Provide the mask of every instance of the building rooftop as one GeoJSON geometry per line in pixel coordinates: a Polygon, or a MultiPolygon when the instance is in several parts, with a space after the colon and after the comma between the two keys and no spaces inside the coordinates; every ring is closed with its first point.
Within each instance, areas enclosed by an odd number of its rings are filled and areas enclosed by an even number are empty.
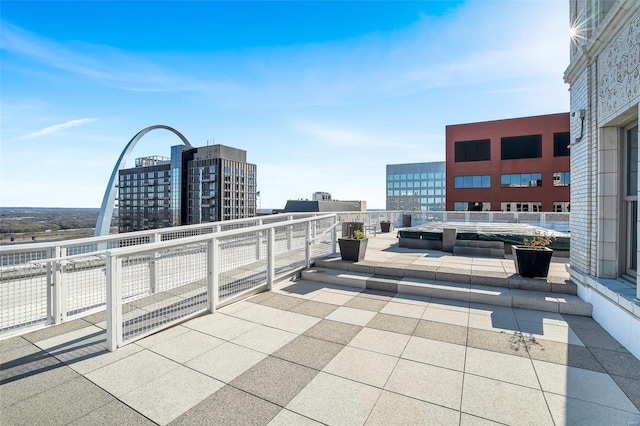
{"type": "MultiPolygon", "coordinates": [[[[24,424],[231,424],[235,425],[336,424],[516,424],[595,424],[625,425],[640,418],[640,362],[589,317],[358,288],[302,279],[295,282],[283,282],[272,291],[261,293],[110,352],[106,351],[104,312],[1,341],[1,425],[24,424]]],[[[432,251],[398,248],[393,233],[371,236],[364,265],[387,265],[390,269],[410,265],[447,270],[510,273],[509,260],[454,256],[432,251]]],[[[566,258],[551,264],[556,278],[562,279],[566,258]]]]}

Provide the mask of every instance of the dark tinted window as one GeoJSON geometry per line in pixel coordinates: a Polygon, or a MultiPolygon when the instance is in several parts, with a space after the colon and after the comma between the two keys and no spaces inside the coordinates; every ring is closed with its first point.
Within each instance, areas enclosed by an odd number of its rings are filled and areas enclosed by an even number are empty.
{"type": "Polygon", "coordinates": [[[554,133],[554,157],[570,156],[570,151],[568,147],[570,140],[570,132],[563,132],[561,133],[554,133]]]}
{"type": "Polygon", "coordinates": [[[489,138],[484,140],[463,141],[455,142],[455,162],[460,162],[481,161],[490,160],[490,142],[489,138]]]}
{"type": "Polygon", "coordinates": [[[501,139],[501,160],[531,158],[542,158],[542,135],[528,135],[530,136],[505,137],[501,139]]]}

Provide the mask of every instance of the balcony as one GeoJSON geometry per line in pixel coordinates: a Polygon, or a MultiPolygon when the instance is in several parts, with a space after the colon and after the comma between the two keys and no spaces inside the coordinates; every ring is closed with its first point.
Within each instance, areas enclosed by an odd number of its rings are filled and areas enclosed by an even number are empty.
{"type": "MultiPolygon", "coordinates": [[[[394,234],[370,235],[367,256],[361,263],[342,262],[333,252],[310,246],[314,267],[305,267],[306,240],[323,241],[331,247],[331,221],[309,229],[298,220],[280,224],[272,239],[234,221],[237,230],[210,229],[209,238],[217,235],[218,265],[217,297],[213,313],[206,313],[208,286],[206,268],[197,268],[212,247],[198,243],[203,226],[163,229],[158,243],[151,244],[148,233],[131,233],[130,239],[148,239],[124,249],[124,240],[114,241],[109,260],[95,255],[79,256],[68,246],[63,271],[67,310],[74,303],[100,300],[105,266],[109,277],[120,276],[120,320],[100,309],[66,317],[63,323],[2,340],[2,424],[92,423],[201,424],[303,424],[313,421],[325,424],[462,424],[470,420],[518,424],[524,419],[534,424],[580,423],[586,418],[596,424],[626,424],[640,415],[637,387],[640,362],[588,316],[561,313],[567,306],[580,307],[587,305],[572,295],[564,258],[554,260],[548,283],[566,286],[567,292],[541,293],[525,284],[540,285],[541,280],[524,281],[514,277],[512,260],[454,256],[435,251],[399,248],[394,234]],[[125,339],[115,352],[108,351],[109,328],[121,326],[125,339]],[[268,272],[269,260],[254,250],[270,245],[280,248],[273,260],[275,272],[268,272]],[[478,276],[505,279],[506,286],[493,286],[476,282],[478,276]],[[274,274],[270,292],[266,291],[260,273],[274,274]],[[153,333],[154,327],[176,320],[173,326],[153,333]],[[154,281],[157,290],[151,294],[151,270],[159,272],[154,281]],[[291,282],[288,274],[300,268],[301,278],[291,282]]],[[[24,279],[34,280],[38,271],[15,270],[24,279]]]]}

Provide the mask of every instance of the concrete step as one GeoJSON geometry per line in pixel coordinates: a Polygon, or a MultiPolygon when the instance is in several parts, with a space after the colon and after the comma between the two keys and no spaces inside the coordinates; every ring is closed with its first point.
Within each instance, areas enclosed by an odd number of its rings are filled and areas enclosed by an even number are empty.
{"type": "Polygon", "coordinates": [[[473,284],[485,286],[563,294],[572,295],[577,295],[577,285],[564,277],[558,277],[550,276],[545,279],[523,278],[516,274],[507,274],[506,272],[485,268],[463,271],[445,267],[435,268],[427,266],[411,265],[395,265],[388,263],[365,261],[355,263],[335,258],[315,259],[315,266],[321,268],[352,272],[356,272],[375,275],[382,275],[399,278],[416,278],[467,284],[473,284]]]}
{"type": "Polygon", "coordinates": [[[590,317],[592,313],[592,305],[583,301],[579,297],[572,295],[482,285],[408,277],[398,277],[315,267],[302,271],[302,279],[330,284],[387,291],[453,300],[465,301],[511,307],[584,316],[590,317]]]}

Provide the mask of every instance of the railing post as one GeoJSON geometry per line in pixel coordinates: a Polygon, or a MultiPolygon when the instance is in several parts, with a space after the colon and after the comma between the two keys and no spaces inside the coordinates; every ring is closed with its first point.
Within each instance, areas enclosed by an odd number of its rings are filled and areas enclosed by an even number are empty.
{"type": "Polygon", "coordinates": [[[215,313],[216,307],[218,305],[219,295],[219,250],[218,241],[215,237],[207,242],[207,293],[208,309],[211,313],[215,313]]]}
{"type": "MultiPolygon", "coordinates": [[[[59,323],[60,311],[59,298],[57,284],[59,282],[58,261],[47,262],[47,311],[50,323],[55,324],[59,323]]],[[[60,246],[55,246],[51,248],[50,258],[60,258],[60,246]]]]}
{"type": "MultiPolygon", "coordinates": [[[[157,283],[158,283],[157,262],[158,255],[155,250],[150,256],[149,268],[150,268],[149,274],[150,278],[150,294],[154,294],[158,292],[158,288],[157,283]]],[[[150,243],[161,242],[161,235],[157,232],[150,235],[150,243]]]]}
{"type": "Polygon", "coordinates": [[[337,252],[337,230],[338,224],[337,226],[338,221],[338,217],[334,215],[333,220],[333,226],[331,234],[332,236],[332,254],[337,252]]]}
{"type": "MultiPolygon", "coordinates": [[[[64,284],[63,261],[56,260],[53,264],[53,324],[59,324],[66,319],[66,289],[64,284]]],[[[54,250],[56,259],[66,255],[66,248],[56,246],[54,250]]]]}
{"type": "Polygon", "coordinates": [[[305,223],[305,269],[306,269],[310,268],[311,264],[311,246],[312,242],[311,237],[311,222],[309,221],[305,223]]]}
{"type": "Polygon", "coordinates": [[[116,256],[112,256],[110,250],[106,254],[106,288],[107,292],[106,307],[107,343],[107,349],[114,352],[121,344],[123,339],[122,332],[122,315],[121,268],[122,262],[120,258],[116,256]]]}
{"type": "MultiPolygon", "coordinates": [[[[289,252],[292,248],[293,231],[293,227],[291,226],[287,226],[287,249],[289,252]]],[[[291,215],[289,215],[287,219],[289,221],[293,220],[293,216],[291,215]]]]}
{"type": "MultiPolygon", "coordinates": [[[[256,260],[260,260],[261,256],[262,235],[262,231],[258,231],[257,233],[256,244],[256,260]]],[[[263,225],[263,223],[262,219],[258,219],[257,222],[257,226],[259,226],[263,225]]]]}
{"type": "Polygon", "coordinates": [[[269,291],[272,290],[275,277],[275,227],[268,228],[267,241],[267,286],[269,291]]]}

